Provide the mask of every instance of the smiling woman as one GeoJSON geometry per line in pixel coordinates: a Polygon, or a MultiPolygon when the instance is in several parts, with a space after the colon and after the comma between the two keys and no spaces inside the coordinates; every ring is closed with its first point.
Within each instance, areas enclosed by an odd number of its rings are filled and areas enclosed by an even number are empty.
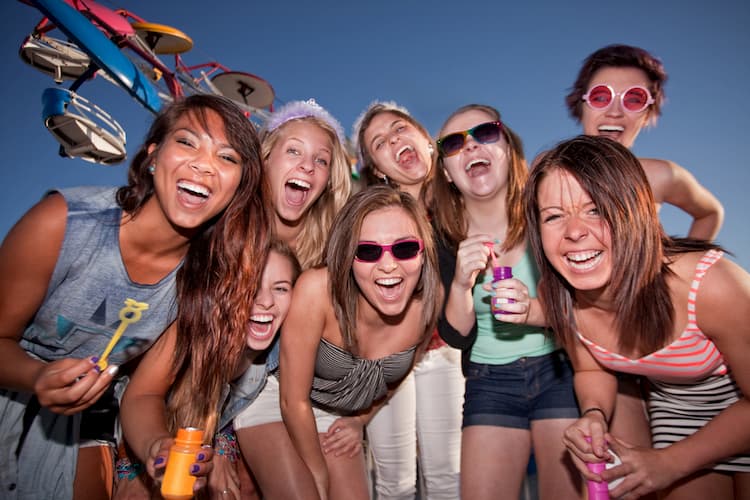
{"type": "Polygon", "coordinates": [[[564,441],[579,470],[589,480],[626,478],[611,491],[612,497],[638,497],[658,491],[666,498],[746,498],[750,492],[750,428],[741,423],[750,420],[750,370],[746,364],[750,351],[750,274],[724,257],[719,247],[702,240],[668,238],[659,221],[648,179],[638,159],[622,145],[607,138],[582,136],[563,142],[543,156],[532,171],[525,193],[529,235],[544,284],[540,297],[552,330],[571,356],[575,370],[575,389],[583,416],[565,431],[564,441]],[[650,383],[648,398],[653,448],[634,446],[609,425],[617,389],[616,372],[646,377],[650,383]],[[623,465],[595,475],[583,464],[613,460],[609,448],[621,458],[623,465]]]}
{"type": "MultiPolygon", "coordinates": [[[[176,429],[188,420],[200,426],[211,420],[219,395],[213,391],[225,375],[207,367],[237,362],[232,345],[244,345],[244,327],[248,323],[245,302],[253,296],[260,270],[255,263],[265,258],[270,226],[257,135],[244,114],[227,99],[199,94],[174,102],[157,116],[128,170],[128,185],[118,188],[76,188],[51,192],[18,222],[0,246],[0,269],[5,281],[0,293],[0,333],[0,404],[4,417],[0,423],[1,440],[18,453],[2,454],[0,469],[3,491],[34,498],[110,498],[114,467],[110,448],[115,446],[118,399],[126,380],[115,375],[131,373],[135,359],[160,339],[171,338],[179,354],[162,367],[167,374],[157,380],[166,383],[187,363],[201,382],[194,386],[199,393],[185,408],[171,412],[176,429]],[[222,349],[209,352],[204,347],[220,335],[222,349]],[[208,314],[203,301],[210,302],[219,314],[208,314]],[[42,478],[29,471],[44,470],[42,478]]],[[[136,413],[145,427],[165,422],[163,399],[152,414],[136,413]]],[[[147,443],[137,449],[142,459],[150,456],[147,443]]],[[[206,474],[203,463],[198,474],[206,474]]]]}
{"type": "Polygon", "coordinates": [[[305,476],[313,480],[321,499],[369,498],[364,457],[361,444],[363,427],[409,372],[435,326],[440,293],[435,250],[425,212],[411,196],[385,186],[369,188],[354,195],[337,216],[326,249],[327,267],[309,270],[300,277],[281,341],[280,380],[282,414],[292,443],[305,465],[305,476]]]}

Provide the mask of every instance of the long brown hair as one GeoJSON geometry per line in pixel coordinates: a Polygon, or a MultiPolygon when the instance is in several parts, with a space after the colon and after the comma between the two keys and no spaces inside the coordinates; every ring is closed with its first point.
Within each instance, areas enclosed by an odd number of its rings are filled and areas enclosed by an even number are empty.
{"type": "Polygon", "coordinates": [[[242,173],[238,188],[225,210],[207,224],[191,242],[183,264],[177,275],[177,334],[173,365],[176,380],[168,400],[167,415],[171,431],[187,426],[204,428],[207,441],[212,436],[223,386],[228,382],[244,351],[250,310],[266,258],[271,237],[270,193],[263,177],[259,141],[254,127],[241,110],[227,99],[208,95],[194,95],[172,104],[156,121],[148,137],[158,148],[181,113],[192,113],[207,132],[206,112],[213,110],[221,117],[228,140],[240,156],[242,173]]]}
{"type": "MultiPolygon", "coordinates": [[[[435,146],[431,136],[425,127],[410,114],[406,108],[390,101],[375,101],[358,117],[354,125],[354,141],[359,164],[359,174],[364,187],[383,184],[383,180],[374,173],[377,167],[367,147],[364,137],[366,131],[374,118],[383,113],[389,113],[409,123],[417,129],[432,145],[434,151],[435,146]]],[[[422,197],[426,196],[424,188],[435,172],[435,154],[433,153],[430,167],[422,187],[422,197]]],[[[399,189],[399,185],[388,179],[388,185],[399,189]]]]}
{"type": "MultiPolygon", "coordinates": [[[[519,136],[503,122],[502,133],[508,146],[509,167],[507,196],[505,201],[508,218],[508,227],[506,236],[502,244],[504,250],[510,250],[522,242],[525,236],[525,221],[523,211],[523,191],[528,175],[528,169],[523,150],[523,145],[519,136]]],[[[451,248],[457,250],[458,244],[468,236],[468,224],[463,195],[442,173],[438,173],[431,179],[433,202],[431,213],[438,235],[451,248]]],[[[491,106],[479,104],[470,104],[457,109],[446,119],[441,128],[441,134],[447,123],[455,117],[469,111],[475,110],[483,112],[496,121],[502,121],[499,111],[491,106]]],[[[444,158],[438,149],[437,169],[444,169],[444,158]]]]}
{"type": "Polygon", "coordinates": [[[430,335],[435,327],[439,310],[441,292],[437,261],[437,254],[426,212],[412,196],[388,186],[372,186],[355,194],[336,217],[326,248],[326,262],[329,284],[329,291],[346,349],[356,353],[357,346],[356,331],[356,323],[358,298],[361,293],[352,272],[352,266],[363,221],[367,215],[377,210],[392,207],[399,207],[405,210],[412,218],[417,226],[418,236],[424,243],[423,265],[420,278],[414,294],[424,302],[422,312],[424,335],[430,335]]]}
{"type": "Polygon", "coordinates": [[[561,344],[570,350],[576,342],[575,301],[575,290],[554,268],[544,254],[540,231],[540,216],[537,196],[540,183],[549,173],[561,169],[571,174],[591,198],[611,233],[613,270],[608,286],[613,292],[612,302],[619,306],[615,318],[619,346],[623,351],[652,352],[666,345],[672,334],[674,323],[674,310],[666,279],[670,274],[668,257],[682,253],[718,247],[707,242],[687,239],[672,239],[666,236],[659,221],[653,196],[646,176],[637,158],[624,146],[607,138],[582,135],[559,144],[543,156],[532,170],[524,195],[529,238],[541,276],[539,295],[544,307],[547,320],[561,344]]]}

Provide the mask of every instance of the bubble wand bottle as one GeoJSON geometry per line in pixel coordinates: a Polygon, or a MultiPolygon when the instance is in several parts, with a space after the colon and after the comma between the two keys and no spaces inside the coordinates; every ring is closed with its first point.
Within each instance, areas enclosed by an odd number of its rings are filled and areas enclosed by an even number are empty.
{"type": "MultiPolygon", "coordinates": [[[[494,251],[494,243],[490,242],[484,243],[490,250],[490,255],[492,260],[493,276],[493,283],[501,280],[513,278],[512,267],[506,266],[500,266],[498,258],[494,251]]],[[[502,308],[503,304],[511,303],[515,302],[514,299],[504,298],[498,298],[493,294],[491,301],[491,310],[493,315],[507,314],[502,308]]]]}

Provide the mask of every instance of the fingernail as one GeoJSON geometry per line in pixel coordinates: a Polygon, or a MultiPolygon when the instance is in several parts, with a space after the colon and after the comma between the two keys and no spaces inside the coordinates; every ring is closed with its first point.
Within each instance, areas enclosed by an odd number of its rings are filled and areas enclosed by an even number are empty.
{"type": "Polygon", "coordinates": [[[205,460],[206,456],[204,453],[200,453],[197,455],[197,459],[200,461],[201,461],[205,460]]]}
{"type": "Polygon", "coordinates": [[[191,474],[196,474],[200,470],[199,466],[196,465],[192,465],[190,470],[191,472],[191,474]]]}
{"type": "Polygon", "coordinates": [[[93,364],[95,364],[99,361],[99,357],[95,356],[93,356],[90,358],[90,362],[93,364]]]}
{"type": "Polygon", "coordinates": [[[156,466],[160,465],[164,463],[164,458],[162,457],[157,457],[155,460],[154,465],[156,466]]]}
{"type": "Polygon", "coordinates": [[[97,373],[101,373],[101,369],[99,365],[97,364],[95,364],[93,368],[93,370],[97,373]]]}

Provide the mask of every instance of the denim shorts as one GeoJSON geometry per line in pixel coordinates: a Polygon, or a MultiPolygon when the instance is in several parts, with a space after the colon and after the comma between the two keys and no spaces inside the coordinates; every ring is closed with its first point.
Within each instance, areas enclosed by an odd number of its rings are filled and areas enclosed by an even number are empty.
{"type": "Polygon", "coordinates": [[[547,355],[521,358],[513,362],[501,365],[468,363],[463,418],[463,427],[474,425],[485,425],[529,429],[531,420],[550,419],[574,419],[579,417],[579,411],[573,387],[573,368],[562,349],[547,355]]]}

